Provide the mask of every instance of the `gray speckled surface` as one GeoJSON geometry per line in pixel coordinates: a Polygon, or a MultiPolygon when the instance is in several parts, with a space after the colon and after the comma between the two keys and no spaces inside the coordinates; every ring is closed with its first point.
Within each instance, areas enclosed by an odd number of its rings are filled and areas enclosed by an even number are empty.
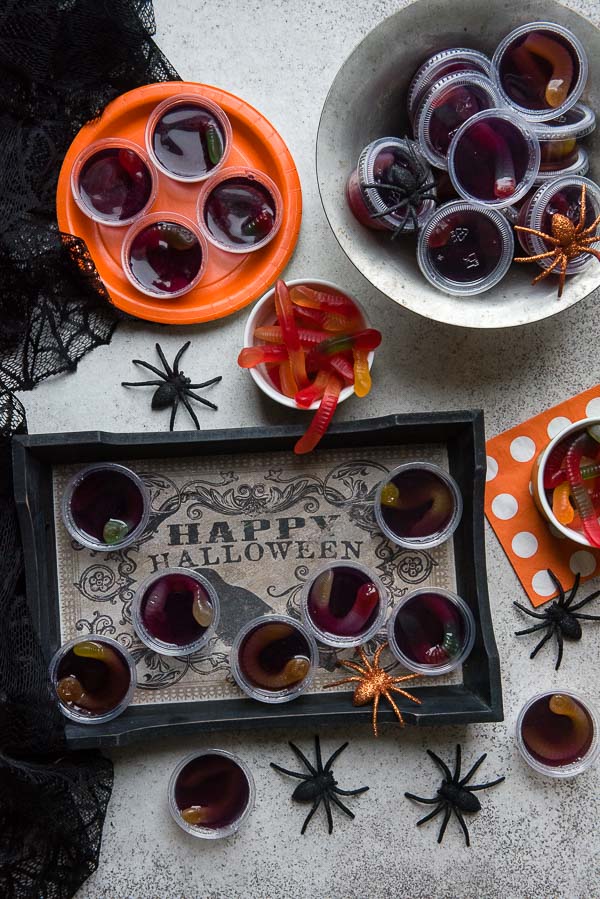
{"type": "MultiPolygon", "coordinates": [[[[322,733],[326,753],[350,736],[351,745],[335,768],[342,786],[370,785],[370,792],[352,801],[355,822],[336,816],[334,836],[328,837],[321,820],[314,820],[304,838],[298,834],[306,810],[288,801],[293,784],[268,769],[268,760],[290,765],[290,753],[278,732],[194,737],[115,752],[115,787],[109,808],[99,869],[79,892],[80,899],[228,899],[232,897],[348,899],[492,899],[598,899],[600,895],[600,798],[598,765],[575,781],[557,783],[534,776],[520,761],[512,735],[519,706],[536,690],[564,686],[598,697],[600,628],[590,624],[579,646],[568,646],[561,672],[555,674],[550,650],[530,663],[528,638],[519,641],[511,635],[521,621],[510,602],[522,595],[515,575],[488,527],[487,542],[490,595],[503,672],[506,722],[462,729],[386,730],[376,744],[366,727],[349,734],[337,727],[322,733]],[[165,787],[172,767],[185,752],[214,744],[244,755],[256,774],[258,803],[248,826],[227,843],[205,845],[184,835],[170,819],[165,805],[165,787]],[[481,795],[483,810],[471,823],[472,848],[466,849],[455,821],[439,848],[435,823],[415,829],[419,810],[403,797],[404,789],[431,796],[439,777],[424,752],[429,746],[448,759],[459,739],[469,760],[488,750],[481,777],[507,774],[507,783],[481,795]]],[[[367,284],[347,260],[331,234],[319,202],[314,169],[314,144],[321,107],[335,72],[358,41],[379,21],[402,6],[397,0],[356,0],[344,4],[330,0],[269,0],[241,3],[237,0],[156,0],[158,42],[185,79],[211,82],[239,94],[264,112],[286,139],[298,165],[304,192],[305,214],[299,246],[286,274],[330,278],[361,296],[387,339],[375,362],[375,389],[367,401],[351,400],[340,409],[340,420],[407,411],[483,407],[490,436],[598,380],[596,356],[598,293],[554,319],[516,331],[473,332],[431,323],[401,310],[367,284]]],[[[235,364],[245,313],[211,325],[169,331],[142,323],[122,326],[109,347],[98,349],[83,360],[76,375],[57,378],[24,395],[31,432],[100,429],[120,431],[160,429],[166,422],[150,414],[142,398],[117,386],[133,374],[130,358],[147,357],[157,336],[170,356],[186,336],[193,338],[199,361],[188,369],[225,375],[218,392],[219,412],[201,416],[208,427],[290,422],[294,415],[266,402],[235,364]]],[[[579,0],[569,5],[600,23],[598,0],[579,0]]],[[[307,747],[311,733],[295,732],[287,735],[307,747]]]]}

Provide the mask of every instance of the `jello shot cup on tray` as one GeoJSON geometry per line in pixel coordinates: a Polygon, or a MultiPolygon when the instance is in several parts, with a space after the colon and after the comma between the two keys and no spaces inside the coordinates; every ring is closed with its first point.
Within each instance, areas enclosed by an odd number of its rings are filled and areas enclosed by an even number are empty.
{"type": "Polygon", "coordinates": [[[460,666],[467,658],[472,650],[475,638],[475,621],[471,610],[462,598],[456,594],[438,587],[424,587],[409,593],[398,601],[388,621],[387,629],[390,648],[397,660],[410,671],[429,676],[437,676],[448,673],[460,666]]]}
{"type": "Polygon", "coordinates": [[[534,121],[542,121],[556,118],[575,105],[581,96],[586,84],[588,73],[588,61],[583,45],[577,36],[568,29],[555,23],[541,21],[524,24],[513,30],[499,43],[492,60],[492,77],[505,105],[510,106],[525,118],[534,121]]]}
{"type": "Polygon", "coordinates": [[[414,233],[427,219],[436,205],[435,180],[431,169],[418,144],[408,138],[384,137],[370,143],[362,150],[355,168],[349,176],[346,187],[346,196],[349,207],[356,219],[363,225],[374,230],[414,233]],[[420,198],[416,205],[407,203],[407,197],[416,192],[420,198]]]}
{"type": "Polygon", "coordinates": [[[281,194],[275,182],[263,172],[247,167],[227,167],[204,185],[198,198],[197,217],[199,225],[207,239],[211,244],[228,253],[244,254],[260,250],[273,240],[280,228],[283,215],[283,202],[281,194]]]}
{"type": "Polygon", "coordinates": [[[317,645],[313,636],[302,623],[284,615],[266,615],[252,620],[243,627],[235,638],[230,655],[231,672],[236,683],[249,697],[270,704],[287,702],[295,699],[307,690],[312,682],[319,658],[317,645]]]}
{"type": "Polygon", "coordinates": [[[72,477],[66,488],[61,501],[61,511],[64,524],[69,534],[77,543],[91,550],[110,552],[126,548],[140,538],[148,522],[150,511],[150,496],[147,488],[139,476],[126,466],[114,463],[97,463],[85,467],[72,477]]]}
{"type": "Polygon", "coordinates": [[[512,205],[524,197],[531,188],[538,173],[540,164],[540,144],[535,132],[530,124],[516,116],[511,110],[496,108],[482,111],[465,122],[453,135],[448,154],[448,169],[452,183],[458,194],[467,201],[486,205],[492,208],[501,208],[512,205]]]}
{"type": "Polygon", "coordinates": [[[586,699],[568,690],[556,690],[535,695],[523,706],[519,714],[516,727],[517,746],[523,758],[532,769],[541,774],[553,778],[570,778],[582,773],[596,761],[600,752],[600,720],[596,711],[586,699]]]}
{"type": "Polygon", "coordinates": [[[64,644],[54,655],[49,666],[49,678],[57,697],[62,714],[69,719],[81,724],[99,724],[113,719],[122,713],[130,703],[136,686],[136,667],[133,657],[123,645],[110,637],[91,634],[76,638],[64,644]]]}
{"type": "Polygon", "coordinates": [[[451,295],[460,296],[476,295],[492,288],[506,275],[514,256],[514,241],[512,229],[506,217],[497,210],[464,201],[454,201],[441,206],[435,211],[419,234],[417,249],[417,261],[424,276],[435,287],[451,295]]]}
{"type": "Polygon", "coordinates": [[[374,503],[375,518],[380,529],[389,540],[403,548],[430,549],[443,543],[451,537],[458,526],[462,515],[463,503],[459,487],[454,478],[440,467],[431,463],[416,461],[402,464],[388,473],[378,486],[374,503]]]}
{"type": "Polygon", "coordinates": [[[131,609],[133,627],[144,644],[157,653],[168,656],[186,656],[197,652],[205,646],[214,634],[219,622],[220,608],[218,593],[208,580],[193,570],[182,568],[174,568],[156,572],[144,580],[137,589],[131,609]]]}
{"type": "Polygon", "coordinates": [[[490,79],[483,75],[473,72],[457,72],[440,79],[423,98],[415,113],[414,124],[414,131],[424,155],[433,166],[442,169],[448,169],[448,155],[452,137],[460,126],[477,114],[499,106],[500,102],[499,94],[490,79]]]}
{"type": "Polygon", "coordinates": [[[208,749],[185,756],[172,772],[168,786],[168,801],[170,813],[178,826],[194,837],[211,840],[229,837],[238,830],[250,815],[254,807],[256,791],[253,776],[247,764],[240,757],[219,749],[208,749]]]}
{"type": "Polygon", "coordinates": [[[387,594],[379,577],[370,569],[359,563],[336,561],[323,564],[305,581],[300,600],[302,619],[308,629],[320,643],[338,648],[349,648],[363,644],[375,636],[384,624],[387,607],[387,594]]]}
{"type": "Polygon", "coordinates": [[[418,106],[425,95],[441,78],[456,72],[477,72],[490,78],[491,70],[491,60],[484,54],[476,50],[468,48],[450,48],[439,51],[424,62],[415,73],[409,87],[407,97],[407,107],[411,123],[418,106]]]}
{"type": "Polygon", "coordinates": [[[209,99],[193,94],[178,94],[159,103],[149,117],[146,127],[146,143],[147,149],[156,166],[168,177],[178,181],[190,183],[199,182],[215,175],[225,164],[232,145],[232,128],[229,119],[221,107],[209,99]]]}
{"type": "Polygon", "coordinates": [[[144,148],[124,138],[104,138],[90,144],[76,157],[71,170],[71,191],[76,204],[83,213],[98,224],[113,227],[123,227],[131,224],[149,211],[157,195],[158,180],[155,168],[144,148]]]}
{"type": "Polygon", "coordinates": [[[166,211],[153,213],[138,220],[128,231],[122,244],[121,259],[122,268],[129,282],[138,290],[148,296],[161,299],[174,299],[192,290],[200,283],[207,265],[208,247],[206,240],[197,224],[179,213],[166,211]]]}

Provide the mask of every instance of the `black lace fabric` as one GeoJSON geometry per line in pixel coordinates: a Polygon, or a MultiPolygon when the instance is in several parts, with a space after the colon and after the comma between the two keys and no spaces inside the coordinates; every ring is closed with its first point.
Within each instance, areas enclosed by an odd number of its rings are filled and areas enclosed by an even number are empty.
{"type": "Polygon", "coordinates": [[[63,719],[52,697],[44,657],[34,632],[25,595],[21,543],[12,489],[10,436],[26,430],[25,410],[12,391],[31,389],[45,377],[74,369],[82,356],[96,346],[108,343],[121,316],[110,302],[83,241],[58,231],[55,213],[55,194],[60,166],[69,145],[82,124],[100,115],[108,102],[125,91],[153,81],[178,80],[178,75],[153,42],[154,20],[151,0],[2,0],[0,8],[0,899],[70,899],[97,866],[105,814],[112,787],[112,763],[97,753],[66,752],[63,719]]]}

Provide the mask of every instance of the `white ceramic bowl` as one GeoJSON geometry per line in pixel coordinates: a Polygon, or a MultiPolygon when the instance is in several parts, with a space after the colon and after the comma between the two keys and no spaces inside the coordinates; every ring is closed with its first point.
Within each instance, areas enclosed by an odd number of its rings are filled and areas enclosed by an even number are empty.
{"type": "Polygon", "coordinates": [[[555,446],[571,433],[586,429],[592,426],[600,426],[600,418],[587,418],[574,423],[568,426],[553,438],[535,460],[532,477],[532,487],[534,499],[539,510],[551,525],[563,536],[581,545],[594,548],[585,535],[562,524],[557,520],[547,499],[543,484],[543,479],[546,462],[555,446]]]}
{"type": "MultiPolygon", "coordinates": [[[[257,327],[274,324],[275,320],[274,291],[274,286],[256,302],[247,320],[244,333],[244,348],[264,344],[254,339],[254,332],[257,327]]],[[[270,379],[265,364],[249,369],[252,378],[265,395],[284,406],[303,412],[317,410],[320,404],[320,400],[316,401],[307,409],[297,406],[293,398],[284,395],[278,391],[270,379]]],[[[345,295],[354,303],[361,313],[365,328],[370,327],[364,309],[357,299],[346,290],[331,282],[324,280],[312,278],[295,279],[286,282],[287,286],[291,288],[295,286],[305,285],[321,291],[332,291],[345,295]]],[[[338,404],[347,399],[354,394],[354,386],[350,385],[343,388],[340,394],[338,404]]],[[[374,352],[370,352],[369,357],[369,369],[373,366],[374,352]]],[[[336,334],[331,332],[332,338],[336,334]]],[[[312,326],[307,324],[308,329],[312,326]]]]}

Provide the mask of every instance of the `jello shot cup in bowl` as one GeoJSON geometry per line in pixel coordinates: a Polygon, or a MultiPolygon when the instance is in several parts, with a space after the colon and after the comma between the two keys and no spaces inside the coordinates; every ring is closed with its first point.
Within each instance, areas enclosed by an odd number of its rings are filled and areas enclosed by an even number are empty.
{"type": "Polygon", "coordinates": [[[98,140],[85,147],[75,159],[71,172],[71,191],[76,204],[83,213],[98,224],[111,227],[121,227],[130,225],[148,212],[154,203],[158,187],[157,173],[145,149],[131,141],[116,137],[98,140]]]}
{"type": "Polygon", "coordinates": [[[449,48],[437,52],[424,62],[416,72],[412,79],[407,92],[407,109],[411,122],[420,103],[427,92],[442,78],[456,72],[476,72],[489,78],[491,73],[491,60],[484,54],[476,50],[468,48],[449,48]]]}
{"type": "Polygon", "coordinates": [[[272,241],[280,229],[283,217],[283,200],[279,189],[273,180],[263,172],[247,167],[226,167],[204,184],[197,202],[197,220],[202,231],[211,244],[227,253],[242,254],[259,251],[272,241]]]}
{"type": "Polygon", "coordinates": [[[218,173],[226,163],[233,141],[231,123],[222,108],[212,101],[194,94],[178,94],[159,103],[149,117],[146,127],[146,143],[147,149],[156,166],[168,177],[178,181],[189,183],[201,182],[218,173]]]}
{"type": "MultiPolygon", "coordinates": [[[[275,304],[275,286],[256,302],[246,322],[244,333],[244,348],[269,345],[259,336],[261,328],[274,326],[277,319],[275,304]]],[[[284,406],[301,411],[314,411],[319,408],[320,400],[316,400],[306,407],[298,406],[293,397],[285,395],[275,379],[275,371],[263,363],[249,369],[250,374],[257,386],[266,396],[284,406]]],[[[287,281],[286,283],[292,297],[296,292],[305,288],[313,292],[330,294],[350,301],[356,309],[359,316],[361,326],[365,329],[370,327],[365,311],[356,298],[332,282],[314,278],[305,278],[287,281]]],[[[353,383],[342,388],[339,397],[338,404],[346,400],[356,392],[353,383]]],[[[319,324],[310,322],[307,318],[305,328],[308,331],[322,330],[319,324]]],[[[368,365],[370,370],[374,357],[374,350],[368,353],[368,365]]],[[[330,337],[336,337],[335,332],[330,332],[330,337]]]]}
{"type": "Polygon", "coordinates": [[[579,141],[593,132],[596,126],[596,117],[594,111],[582,103],[578,103],[569,110],[556,119],[532,124],[540,144],[541,156],[540,171],[555,171],[558,175],[564,169],[569,169],[578,161],[579,141]]]}
{"type": "Polygon", "coordinates": [[[553,437],[534,462],[531,481],[533,498],[542,515],[555,531],[574,542],[587,547],[600,548],[600,526],[597,521],[600,514],[600,418],[588,418],[569,425],[553,437]]]}

